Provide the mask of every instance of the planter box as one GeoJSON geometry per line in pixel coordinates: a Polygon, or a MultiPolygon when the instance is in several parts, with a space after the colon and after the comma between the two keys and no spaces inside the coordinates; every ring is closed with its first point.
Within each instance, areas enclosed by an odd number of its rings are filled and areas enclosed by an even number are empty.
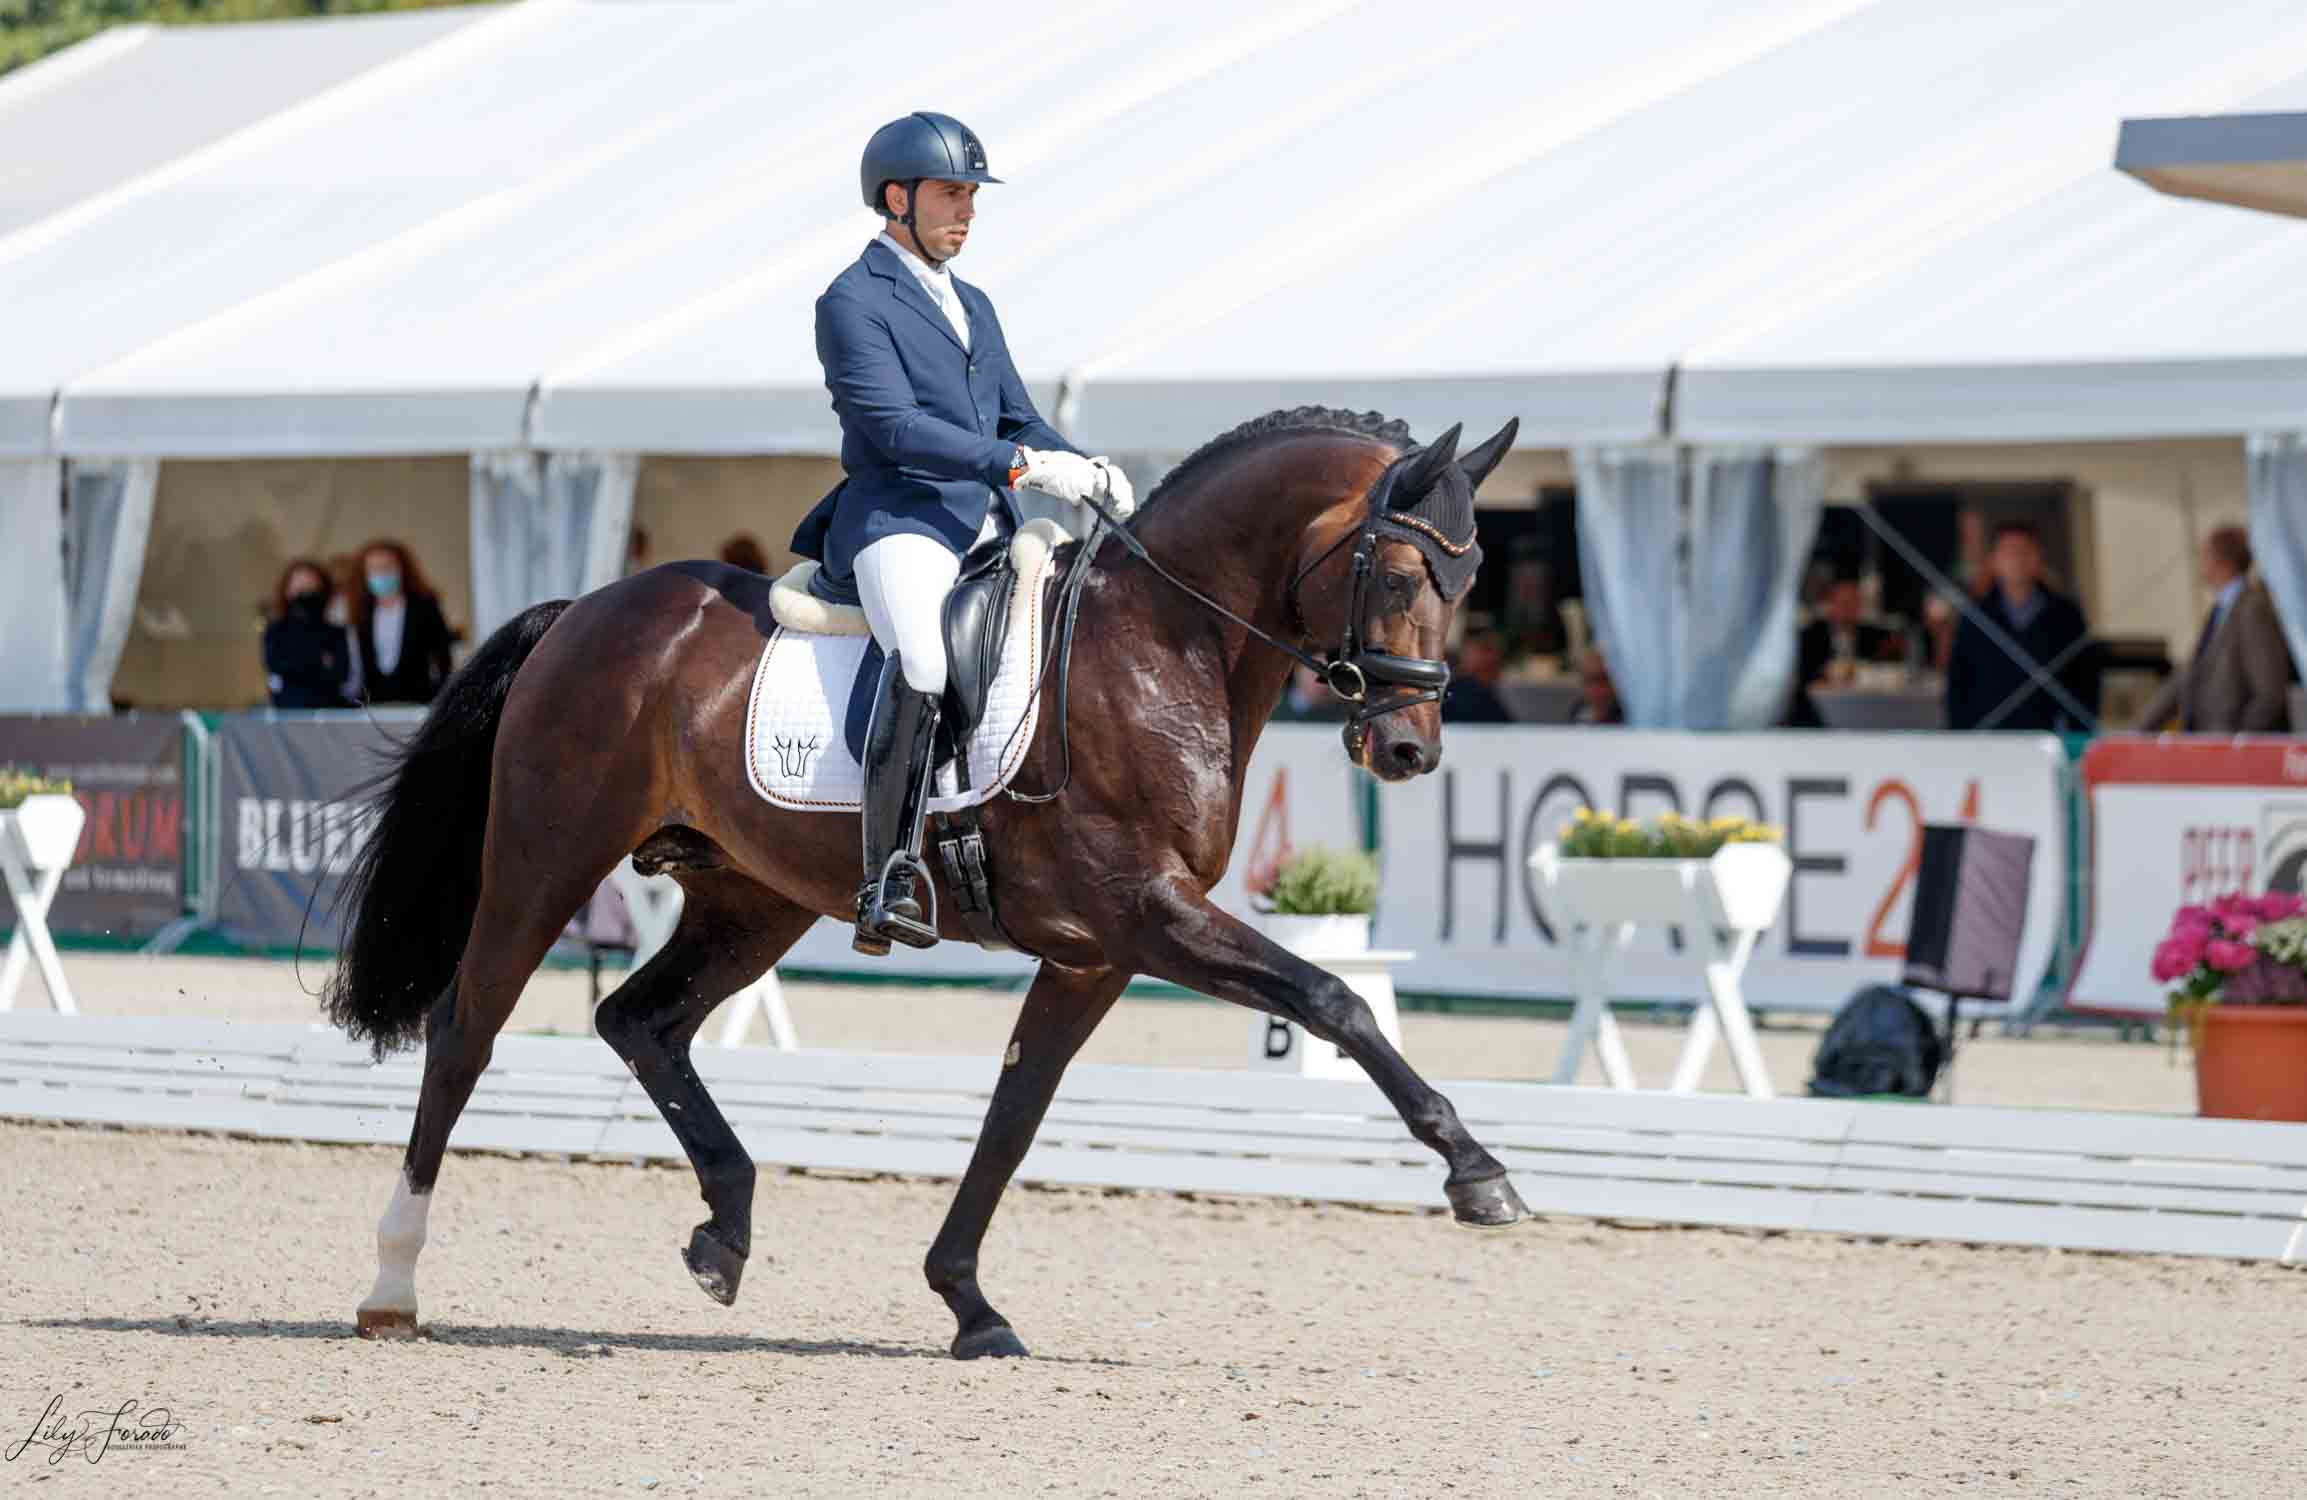
{"type": "Polygon", "coordinates": [[[2307,1005],[2210,1004],[2203,1007],[2195,1037],[2199,1114],[2208,1117],[2307,1123],[2307,1005]]]}
{"type": "Polygon", "coordinates": [[[1372,918],[1367,914],[1291,915],[1268,913],[1262,916],[1261,925],[1265,935],[1298,955],[1318,962],[1321,955],[1338,955],[1367,952],[1370,942],[1372,918]]]}
{"type": "Polygon", "coordinates": [[[1708,859],[1584,858],[1562,856],[1557,844],[1548,842],[1529,861],[1544,887],[1553,895],[1556,909],[1572,921],[1603,927],[1629,922],[1665,926],[1691,923],[1701,910],[1713,926],[1739,931],[1762,931],[1775,923],[1791,877],[1791,862],[1781,845],[1765,843],[1729,844],[1708,859]]]}
{"type": "Polygon", "coordinates": [[[42,794],[28,798],[16,807],[0,811],[0,839],[6,839],[19,862],[32,869],[45,870],[68,867],[77,848],[85,817],[78,800],[70,794],[42,794]]]}

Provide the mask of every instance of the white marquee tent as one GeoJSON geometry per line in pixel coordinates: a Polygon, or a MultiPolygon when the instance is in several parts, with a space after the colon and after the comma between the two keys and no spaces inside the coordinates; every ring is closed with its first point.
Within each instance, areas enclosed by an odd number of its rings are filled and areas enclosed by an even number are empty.
{"type": "MultiPolygon", "coordinates": [[[[9,634],[55,620],[55,669],[0,686],[0,705],[97,700],[125,618],[157,460],[472,453],[477,623],[614,571],[638,454],[827,454],[835,438],[809,338],[810,301],[873,227],[852,186],[856,146],[881,119],[931,104],[972,122],[1010,185],[992,190],[964,272],[993,290],[1030,381],[1086,441],[1115,452],[1174,453],[1255,411],[1309,400],[1387,408],[1422,430],[1522,416],[1525,447],[1577,450],[1596,497],[1631,473],[1625,443],[2025,442],[2254,432],[2300,426],[2307,393],[2307,297],[2292,272],[2300,225],[2156,198],[2107,165],[2124,115],[2277,107],[2307,80],[2307,14],[2271,0],[2181,10],[2155,0],[1949,5],[1942,0],[1565,0],[1551,4],[1020,0],[981,38],[944,5],[533,0],[479,10],[101,39],[0,82],[0,129],[135,110],[141,152],[177,117],[180,155],[148,160],[92,129],[42,128],[56,150],[24,188],[0,168],[0,496],[12,509],[73,483],[76,556],[60,598],[34,546],[7,563],[9,634]]],[[[1778,564],[1816,513],[1816,466],[1778,454],[1742,473],[1748,504],[1791,516],[1778,564]]]]}

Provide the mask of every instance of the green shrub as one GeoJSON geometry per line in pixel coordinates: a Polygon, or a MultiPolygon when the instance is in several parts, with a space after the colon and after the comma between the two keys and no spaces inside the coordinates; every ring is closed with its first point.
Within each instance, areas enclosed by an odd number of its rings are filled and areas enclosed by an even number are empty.
{"type": "Polygon", "coordinates": [[[1701,823],[1669,812],[1650,824],[1612,816],[1582,807],[1558,832],[1560,854],[1573,858],[1631,858],[1700,859],[1709,857],[1729,843],[1781,842],[1779,830],[1738,817],[1719,818],[1701,823]]]}
{"type": "Polygon", "coordinates": [[[1281,864],[1270,893],[1271,911],[1280,915],[1370,914],[1374,909],[1378,883],[1376,860],[1364,853],[1313,847],[1294,853],[1281,864]]]}
{"type": "Polygon", "coordinates": [[[68,794],[72,790],[69,781],[47,778],[35,772],[14,766],[0,766],[0,809],[14,808],[31,796],[49,794],[68,794]]]}

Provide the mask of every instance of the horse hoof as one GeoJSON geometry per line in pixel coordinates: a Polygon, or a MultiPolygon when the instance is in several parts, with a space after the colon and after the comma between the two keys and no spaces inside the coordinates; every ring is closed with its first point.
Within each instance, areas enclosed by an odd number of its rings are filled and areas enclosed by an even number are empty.
{"type": "Polygon", "coordinates": [[[738,1292],[746,1257],[730,1247],[712,1233],[708,1225],[699,1225],[694,1232],[684,1258],[688,1269],[701,1288],[716,1301],[724,1306],[733,1304],[738,1292]]]}
{"type": "Polygon", "coordinates": [[[1507,1176],[1502,1173],[1496,1176],[1469,1182],[1449,1182],[1444,1186],[1455,1217],[1461,1223],[1481,1227],[1498,1227],[1512,1224],[1529,1216],[1529,1212],[1507,1176]]]}
{"type": "Polygon", "coordinates": [[[360,1338],[376,1340],[409,1340],[419,1336],[415,1310],[364,1307],[357,1312],[356,1330],[360,1338]]]}
{"type": "Polygon", "coordinates": [[[983,1358],[1026,1358],[1030,1352],[1007,1323],[996,1323],[976,1330],[958,1334],[952,1346],[952,1356],[958,1360],[971,1360],[983,1358]]]}

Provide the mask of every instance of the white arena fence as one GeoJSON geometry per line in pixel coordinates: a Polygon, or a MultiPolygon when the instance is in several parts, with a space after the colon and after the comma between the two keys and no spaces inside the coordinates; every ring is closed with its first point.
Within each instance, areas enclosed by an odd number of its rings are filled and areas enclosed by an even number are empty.
{"type": "MultiPolygon", "coordinates": [[[[1443,1083],[1473,1132],[1508,1165],[1523,1197],[1538,1214],[2107,1251],[2152,1252],[2300,1264],[2307,1261],[2307,1127],[2104,1113],[1670,1095],[1490,1082],[1443,1083]]],[[[1083,1064],[1071,1070],[1019,1175],[1029,1182],[1442,1208],[1441,1171],[1369,1084],[1252,1073],[1083,1064]]],[[[409,1133],[420,1077],[415,1056],[374,1065],[364,1049],[317,1025],[0,1013],[0,1118],[214,1132],[249,1138],[402,1145],[409,1133]]],[[[998,1070],[990,1058],[701,1049],[696,1066],[757,1161],[792,1167],[954,1177],[964,1168],[998,1070]]],[[[504,1036],[454,1135],[455,1148],[619,1160],[681,1160],[681,1151],[637,1083],[604,1044],[576,1039],[504,1036]]]]}

